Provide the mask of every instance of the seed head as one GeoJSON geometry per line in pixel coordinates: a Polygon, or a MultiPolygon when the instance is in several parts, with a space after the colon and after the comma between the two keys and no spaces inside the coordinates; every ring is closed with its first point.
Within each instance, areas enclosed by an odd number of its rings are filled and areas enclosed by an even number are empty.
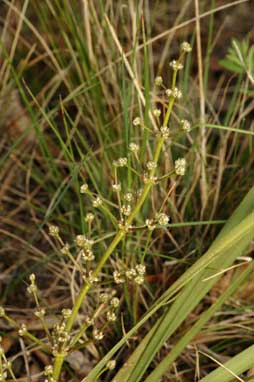
{"type": "Polygon", "coordinates": [[[128,279],[132,279],[137,276],[137,273],[135,269],[133,268],[130,269],[126,271],[126,276],[128,279]]]}
{"type": "Polygon", "coordinates": [[[53,237],[58,237],[59,235],[59,227],[54,225],[50,225],[49,228],[49,235],[53,237]]]}
{"type": "Polygon", "coordinates": [[[135,119],[134,117],[133,124],[135,126],[139,126],[141,124],[141,120],[140,117],[136,117],[135,119]]]}
{"type": "Polygon", "coordinates": [[[119,284],[124,283],[124,279],[121,273],[122,272],[116,271],[113,272],[113,277],[116,284],[119,284]]]}
{"type": "Polygon", "coordinates": [[[53,366],[51,365],[49,365],[45,367],[44,370],[44,375],[47,376],[52,376],[53,372],[53,366]]]}
{"type": "Polygon", "coordinates": [[[157,86],[161,86],[163,84],[163,80],[161,76],[157,76],[155,79],[155,85],[157,86]]]}
{"type": "Polygon", "coordinates": [[[95,275],[94,274],[92,270],[90,272],[89,270],[88,276],[88,280],[90,284],[93,284],[99,281],[99,278],[95,275]]]}
{"type": "Polygon", "coordinates": [[[88,315],[85,319],[85,323],[89,326],[94,325],[94,318],[92,317],[88,317],[88,315]]]}
{"type": "Polygon", "coordinates": [[[161,113],[161,110],[156,108],[156,109],[153,110],[153,115],[156,117],[160,117],[161,113]]]}
{"type": "Polygon", "coordinates": [[[95,257],[91,249],[82,249],[79,254],[83,259],[85,261],[93,261],[95,257]]]}
{"type": "Polygon", "coordinates": [[[88,213],[85,218],[85,221],[89,223],[91,223],[94,219],[95,215],[94,217],[94,214],[90,213],[88,213]]]}
{"type": "Polygon", "coordinates": [[[127,161],[128,162],[126,157],[121,157],[123,158],[119,158],[118,160],[113,161],[113,165],[116,167],[123,167],[127,165],[127,161]]]}
{"type": "Polygon", "coordinates": [[[64,308],[63,310],[62,308],[62,315],[64,319],[68,319],[71,315],[72,311],[73,310],[64,308]]]}
{"type": "Polygon", "coordinates": [[[4,317],[5,315],[5,309],[2,307],[0,307],[0,317],[4,317]]]}
{"type": "Polygon", "coordinates": [[[156,215],[156,219],[157,219],[159,225],[164,226],[168,224],[169,220],[168,214],[167,216],[165,213],[160,213],[156,215]]]}
{"type": "Polygon", "coordinates": [[[179,62],[175,60],[172,60],[169,65],[170,65],[171,68],[175,71],[182,70],[183,68],[183,67],[182,63],[179,62]]]}
{"type": "Polygon", "coordinates": [[[189,121],[184,119],[183,118],[180,122],[183,130],[187,132],[190,132],[191,130],[191,125],[189,121]]]}
{"type": "Polygon", "coordinates": [[[99,197],[97,197],[92,203],[93,207],[97,208],[101,206],[102,204],[102,199],[99,197]]]}
{"type": "Polygon", "coordinates": [[[106,366],[108,370],[112,370],[115,369],[116,363],[116,361],[114,360],[110,360],[106,365],[106,366]]]}
{"type": "Polygon", "coordinates": [[[18,332],[19,336],[21,336],[21,337],[25,335],[27,331],[27,328],[25,324],[23,323],[20,328],[18,332]]]}
{"type": "Polygon", "coordinates": [[[169,128],[166,126],[161,126],[160,130],[161,134],[164,139],[168,139],[169,135],[169,128]]]}
{"type": "Polygon", "coordinates": [[[172,96],[173,98],[178,99],[182,98],[182,94],[181,90],[179,90],[176,86],[172,91],[172,96]]]}
{"type": "Polygon", "coordinates": [[[46,312],[44,308],[42,308],[34,312],[35,316],[39,318],[43,318],[44,317],[46,312]]]}
{"type": "Polygon", "coordinates": [[[131,202],[133,200],[133,196],[132,193],[129,192],[124,195],[124,200],[129,201],[127,202],[131,202]]]}
{"type": "Polygon", "coordinates": [[[123,215],[128,216],[130,215],[131,211],[131,205],[129,204],[123,204],[121,208],[121,211],[123,215]]]}
{"type": "Polygon", "coordinates": [[[94,328],[93,332],[93,336],[95,340],[99,341],[103,339],[104,335],[102,331],[100,331],[96,328],[94,328]]]}
{"type": "Polygon", "coordinates": [[[65,255],[68,255],[70,251],[70,246],[67,242],[61,249],[61,253],[65,255]]]}
{"type": "Polygon", "coordinates": [[[166,88],[165,93],[168,98],[172,96],[172,90],[171,89],[167,89],[166,88]]]}
{"type": "Polygon", "coordinates": [[[107,314],[107,319],[109,322],[113,322],[116,321],[117,318],[115,313],[111,311],[108,311],[107,314]]]}
{"type": "Polygon", "coordinates": [[[116,192],[120,192],[121,190],[121,184],[119,183],[117,184],[113,184],[112,187],[113,191],[116,192]]]}
{"type": "Polygon", "coordinates": [[[139,275],[135,277],[134,280],[136,284],[141,285],[144,283],[144,276],[143,275],[139,275]]]}
{"type": "Polygon", "coordinates": [[[149,175],[148,173],[144,173],[143,178],[143,180],[145,184],[149,183],[154,184],[157,182],[157,177],[149,175]]]}
{"type": "Polygon", "coordinates": [[[119,306],[120,302],[120,301],[117,297],[113,297],[110,302],[110,304],[113,308],[117,308],[119,306]]]}
{"type": "Polygon", "coordinates": [[[185,174],[186,168],[186,162],[185,158],[180,158],[175,161],[175,171],[176,175],[184,176],[183,175],[185,174]]]}
{"type": "Polygon", "coordinates": [[[89,184],[85,183],[81,185],[80,189],[80,193],[82,194],[87,193],[88,189],[88,185],[89,184]]]}
{"type": "Polygon", "coordinates": [[[181,45],[181,49],[182,51],[187,53],[191,52],[192,48],[190,44],[187,42],[183,42],[181,45]]]}
{"type": "Polygon", "coordinates": [[[139,265],[136,265],[136,270],[139,275],[144,275],[146,271],[146,269],[145,265],[141,264],[137,264],[139,265]]]}
{"type": "Polygon", "coordinates": [[[101,295],[100,293],[99,300],[103,303],[107,303],[109,301],[110,297],[111,296],[107,293],[102,293],[101,295]]]}
{"type": "Polygon", "coordinates": [[[130,143],[129,146],[129,150],[134,153],[137,153],[138,152],[140,148],[138,144],[134,143],[130,143]]]}
{"type": "Polygon", "coordinates": [[[77,235],[75,241],[77,246],[84,249],[91,249],[91,248],[93,244],[93,240],[88,239],[85,235],[81,234],[79,235],[77,235]]]}
{"type": "Polygon", "coordinates": [[[153,219],[146,219],[145,224],[150,231],[154,230],[156,227],[155,223],[153,219]]]}
{"type": "Polygon", "coordinates": [[[152,170],[156,168],[157,167],[157,163],[153,161],[148,161],[146,165],[148,169],[148,170],[152,170]]]}

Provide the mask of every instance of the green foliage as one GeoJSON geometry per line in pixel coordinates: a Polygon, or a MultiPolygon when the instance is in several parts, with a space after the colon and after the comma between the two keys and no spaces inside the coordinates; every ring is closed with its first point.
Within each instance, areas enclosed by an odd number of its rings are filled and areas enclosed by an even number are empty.
{"type": "Polygon", "coordinates": [[[220,64],[225,68],[234,73],[243,74],[247,71],[253,76],[254,72],[254,45],[250,45],[249,39],[246,38],[240,41],[233,39],[232,42],[232,46],[228,48],[228,51],[226,56],[224,59],[220,60],[220,64]]]}

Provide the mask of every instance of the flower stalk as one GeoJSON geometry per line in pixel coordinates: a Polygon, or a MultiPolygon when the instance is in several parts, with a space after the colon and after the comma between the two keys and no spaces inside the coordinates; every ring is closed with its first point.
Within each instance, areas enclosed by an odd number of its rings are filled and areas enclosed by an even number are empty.
{"type": "MultiPolygon", "coordinates": [[[[140,195],[135,206],[124,223],[119,229],[114,238],[98,263],[93,273],[93,277],[98,276],[102,268],[119,243],[124,239],[133,221],[140,211],[149,194],[150,191],[154,184],[154,177],[156,170],[156,165],[148,171],[148,178],[140,195]]],[[[86,296],[92,285],[89,281],[85,281],[76,299],[69,317],[66,324],[66,332],[70,333],[81,306],[86,296]]],[[[175,100],[180,97],[174,95],[175,90],[179,90],[175,88],[177,73],[181,68],[177,66],[173,71],[171,89],[168,89],[170,94],[167,110],[163,122],[163,126],[167,127],[175,100]]],[[[66,352],[62,351],[55,355],[55,358],[53,368],[53,378],[54,382],[59,382],[60,375],[66,352]]],[[[162,148],[165,141],[166,137],[160,134],[158,138],[153,157],[153,162],[157,165],[159,160],[162,148]]],[[[180,65],[185,52],[183,49],[176,63],[180,65]]],[[[135,123],[139,122],[138,119],[135,123]]]]}

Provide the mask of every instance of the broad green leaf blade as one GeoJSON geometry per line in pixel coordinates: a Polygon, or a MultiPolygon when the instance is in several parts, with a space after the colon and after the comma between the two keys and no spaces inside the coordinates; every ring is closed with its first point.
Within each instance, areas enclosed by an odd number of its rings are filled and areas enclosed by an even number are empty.
{"type": "Polygon", "coordinates": [[[252,212],[243,220],[244,214],[253,211],[253,188],[243,202],[241,209],[238,208],[205,255],[200,259],[189,269],[185,273],[175,284],[184,277],[190,282],[177,297],[175,301],[164,316],[157,321],[156,325],[157,329],[155,334],[154,330],[143,339],[128,361],[114,378],[121,382],[135,382],[140,380],[153,359],[158,350],[162,347],[165,341],[169,338],[216,282],[221,277],[217,276],[206,282],[201,281],[213,275],[230,266],[238,256],[240,256],[246,248],[253,237],[254,227],[254,213],[252,212]],[[134,365],[130,369],[129,364],[134,365]],[[240,220],[241,222],[237,225],[240,220]]]}
{"type": "Polygon", "coordinates": [[[200,382],[227,382],[235,380],[234,374],[239,375],[249,369],[253,368],[254,362],[254,345],[251,346],[232,358],[223,365],[219,367],[212,372],[207,375],[206,377],[201,379],[200,382]]]}
{"type": "Polygon", "coordinates": [[[253,271],[254,267],[253,264],[250,264],[245,271],[240,274],[240,276],[238,272],[227,289],[222,294],[217,300],[210,308],[203,312],[199,319],[181,339],[175,344],[173,348],[169,353],[149,375],[146,379],[146,382],[151,381],[159,381],[160,379],[184,349],[191,341],[201,330],[202,328],[218,309],[222,308],[221,307],[228,298],[235,293],[240,286],[253,271]]]}

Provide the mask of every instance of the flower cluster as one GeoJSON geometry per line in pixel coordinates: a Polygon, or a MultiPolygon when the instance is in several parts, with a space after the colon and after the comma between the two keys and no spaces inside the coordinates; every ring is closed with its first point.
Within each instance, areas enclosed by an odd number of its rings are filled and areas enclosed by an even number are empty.
{"type": "Polygon", "coordinates": [[[93,201],[92,204],[94,208],[97,208],[101,206],[102,204],[103,203],[101,198],[100,197],[96,197],[93,201]]]}
{"type": "Polygon", "coordinates": [[[156,216],[156,220],[159,225],[162,226],[166,226],[168,224],[169,220],[169,216],[164,213],[158,213],[156,216]]]}
{"type": "Polygon", "coordinates": [[[123,167],[127,165],[127,161],[128,161],[126,157],[122,157],[118,159],[113,161],[113,165],[116,167],[123,167]]]}
{"type": "Polygon", "coordinates": [[[166,89],[166,91],[165,92],[168,98],[173,97],[174,99],[178,99],[182,98],[182,94],[181,90],[176,87],[172,89],[166,89]]]}
{"type": "Polygon", "coordinates": [[[184,176],[183,175],[185,174],[186,168],[186,162],[185,158],[180,158],[175,161],[175,171],[176,175],[184,176]]]}
{"type": "Polygon", "coordinates": [[[189,121],[184,119],[183,118],[180,122],[181,124],[181,128],[182,126],[183,131],[190,132],[191,130],[191,125],[189,121]]]}
{"type": "Polygon", "coordinates": [[[134,153],[137,153],[138,152],[140,148],[138,144],[132,142],[132,143],[129,144],[129,150],[134,153]]]}
{"type": "Polygon", "coordinates": [[[139,285],[141,285],[143,284],[145,279],[144,278],[145,272],[146,274],[146,269],[145,265],[141,264],[139,264],[134,267],[136,268],[131,268],[126,271],[126,278],[130,280],[134,280],[135,283],[139,285]]]}
{"type": "Polygon", "coordinates": [[[69,342],[71,338],[66,328],[66,322],[64,321],[59,323],[54,326],[53,335],[53,343],[52,352],[55,357],[58,354],[59,350],[64,351],[67,355],[69,348],[69,342]]]}
{"type": "Polygon", "coordinates": [[[58,238],[59,234],[59,227],[54,225],[50,225],[49,228],[49,234],[50,236],[58,238]]]}
{"type": "Polygon", "coordinates": [[[37,292],[37,286],[35,282],[35,274],[31,274],[29,277],[30,281],[30,285],[27,288],[28,293],[31,294],[36,294],[37,292]]]}
{"type": "Polygon", "coordinates": [[[154,82],[156,86],[161,86],[163,84],[163,80],[161,76],[158,76],[156,77],[154,82]]]}
{"type": "Polygon", "coordinates": [[[183,69],[183,65],[182,63],[175,60],[172,60],[169,65],[170,65],[171,68],[175,71],[181,70],[183,69]]]}
{"type": "Polygon", "coordinates": [[[80,251],[79,250],[79,254],[84,261],[93,261],[94,259],[94,255],[92,249],[94,242],[93,240],[87,238],[86,235],[80,234],[81,235],[77,235],[75,240],[76,244],[80,251]]]}
{"type": "Polygon", "coordinates": [[[86,183],[84,184],[82,184],[80,188],[80,193],[83,194],[87,193],[88,189],[88,184],[86,183]]]}
{"type": "Polygon", "coordinates": [[[53,377],[53,366],[51,365],[47,365],[49,366],[46,366],[44,370],[44,374],[46,377],[45,381],[43,382],[55,382],[54,378],[53,377]]]}
{"type": "Polygon", "coordinates": [[[137,126],[141,125],[141,121],[140,117],[136,117],[133,121],[133,125],[136,126],[137,126]]]}

